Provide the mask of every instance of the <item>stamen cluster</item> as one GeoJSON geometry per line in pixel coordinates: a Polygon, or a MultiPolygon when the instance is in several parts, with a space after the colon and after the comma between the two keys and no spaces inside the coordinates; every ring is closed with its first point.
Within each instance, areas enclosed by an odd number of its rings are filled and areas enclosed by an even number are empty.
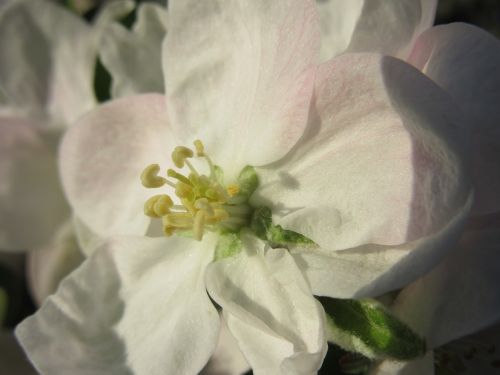
{"type": "Polygon", "coordinates": [[[172,169],[167,169],[166,174],[170,179],[159,176],[160,168],[159,164],[152,164],[146,167],[141,175],[141,183],[147,188],[159,188],[165,185],[171,186],[174,190],[180,204],[175,204],[173,199],[167,194],[161,194],[153,196],[146,201],[144,207],[144,213],[153,218],[161,218],[163,231],[166,236],[170,236],[177,232],[191,232],[196,240],[201,240],[206,229],[211,231],[222,230],[236,231],[247,223],[250,209],[244,200],[239,195],[240,187],[236,184],[225,186],[221,177],[211,159],[205,152],[202,142],[198,140],[194,142],[195,152],[191,149],[180,145],[174,149],[171,158],[175,166],[180,169],[186,167],[190,170],[187,176],[172,169]],[[209,176],[199,173],[189,160],[195,156],[206,159],[209,169],[209,176]]]}

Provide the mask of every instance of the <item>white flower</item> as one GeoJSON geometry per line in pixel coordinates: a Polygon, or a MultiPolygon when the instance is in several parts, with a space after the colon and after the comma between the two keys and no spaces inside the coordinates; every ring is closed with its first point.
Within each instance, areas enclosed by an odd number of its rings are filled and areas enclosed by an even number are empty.
{"type": "MultiPolygon", "coordinates": [[[[343,27],[335,22],[333,10],[340,4],[336,1],[327,1],[319,3],[323,24],[323,50],[328,57],[346,51],[378,51],[399,57],[414,65],[449,93],[470,120],[463,123],[468,126],[460,131],[467,135],[468,149],[464,155],[471,166],[475,195],[470,222],[480,224],[463,235],[458,245],[450,246],[450,253],[435,270],[404,289],[396,300],[393,309],[401,318],[427,337],[431,349],[457,338],[469,334],[500,319],[500,300],[497,286],[499,257],[498,246],[498,216],[500,212],[500,168],[500,112],[498,105],[500,98],[500,75],[497,68],[500,63],[500,43],[497,38],[474,26],[460,23],[431,27],[433,21],[428,15],[434,13],[437,1],[419,1],[353,2],[352,6],[341,3],[351,11],[342,13],[343,27]]],[[[422,360],[406,363],[384,362],[378,370],[382,373],[433,373],[432,352],[422,360]]]]}
{"type": "Polygon", "coordinates": [[[417,70],[398,60],[375,54],[347,54],[317,66],[320,36],[315,4],[311,1],[169,1],[169,29],[163,51],[166,96],[151,94],[115,100],[87,114],[66,134],[60,157],[63,183],[75,214],[98,236],[109,237],[36,313],[17,328],[17,336],[40,372],[93,373],[185,374],[199,372],[215,349],[220,319],[207,293],[222,307],[225,321],[256,374],[308,374],[319,369],[326,347],[323,310],[312,294],[336,297],[372,296],[403,286],[430,269],[446,252],[448,242],[455,240],[470,205],[470,190],[460,158],[460,113],[445,93],[417,70]],[[291,252],[278,224],[312,239],[318,247],[297,246],[291,252]],[[176,191],[150,200],[152,193],[137,182],[144,167],[143,185],[163,189],[174,184],[176,191]],[[272,210],[274,224],[254,219],[260,205],[272,210]],[[160,225],[168,236],[190,230],[197,240],[186,236],[156,237],[160,225]],[[248,165],[254,166],[260,182],[256,181],[248,165]],[[172,162],[165,156],[173,151],[172,162]]]}
{"type": "Polygon", "coordinates": [[[59,182],[56,159],[58,139],[71,122],[95,105],[92,77],[96,55],[96,43],[91,28],[75,16],[55,4],[36,1],[19,1],[6,1],[0,8],[0,48],[1,52],[0,77],[0,185],[0,248],[7,250],[25,250],[42,246],[50,241],[60,225],[69,218],[69,208],[66,203],[59,182]]]}

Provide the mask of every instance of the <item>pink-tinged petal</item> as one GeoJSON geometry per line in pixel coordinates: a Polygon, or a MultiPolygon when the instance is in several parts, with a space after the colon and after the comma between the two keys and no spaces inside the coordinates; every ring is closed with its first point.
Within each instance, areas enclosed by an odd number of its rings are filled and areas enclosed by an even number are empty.
{"type": "Polygon", "coordinates": [[[58,176],[55,152],[51,146],[47,135],[40,133],[37,129],[37,125],[30,121],[19,118],[0,117],[0,248],[7,250],[26,250],[46,244],[52,237],[61,223],[69,217],[69,211],[63,195],[58,176]]]}
{"type": "Polygon", "coordinates": [[[32,117],[48,120],[53,127],[66,127],[80,115],[94,106],[93,80],[95,61],[97,55],[96,36],[92,29],[83,20],[64,8],[52,2],[24,0],[8,2],[0,15],[0,86],[9,106],[16,107],[32,117]]]}
{"type": "Polygon", "coordinates": [[[38,312],[21,323],[16,329],[16,335],[33,364],[41,373],[54,374],[143,374],[160,375],[195,374],[201,370],[215,349],[219,327],[219,316],[205,290],[204,281],[205,267],[212,260],[214,241],[208,238],[202,243],[187,238],[155,239],[140,237],[118,237],[111,240],[96,252],[80,267],[62,282],[57,293],[47,299],[38,312]]]}
{"type": "Polygon", "coordinates": [[[424,357],[411,361],[406,362],[384,361],[377,365],[369,373],[369,375],[434,375],[434,359],[433,352],[429,351],[424,357]]]}
{"type": "Polygon", "coordinates": [[[160,94],[164,92],[162,76],[161,48],[162,42],[166,34],[166,9],[158,4],[144,3],[138,6],[137,15],[137,20],[131,32],[117,22],[105,26],[100,47],[100,58],[112,77],[112,96],[116,98],[135,94],[156,92],[160,94]]]}
{"type": "Polygon", "coordinates": [[[458,244],[455,250],[451,253],[434,269],[429,273],[404,289],[398,296],[393,305],[394,312],[418,332],[426,337],[430,348],[434,348],[452,340],[466,335],[488,326],[500,319],[500,295],[498,291],[500,272],[500,230],[493,229],[467,233],[458,244]]]}
{"type": "Polygon", "coordinates": [[[473,144],[472,157],[476,198],[474,213],[483,214],[500,211],[500,170],[498,166],[500,162],[500,89],[500,40],[475,26],[457,23],[432,28],[420,36],[416,43],[409,60],[449,93],[457,102],[461,108],[471,119],[466,130],[470,135],[473,144]]]}
{"type": "Polygon", "coordinates": [[[81,264],[85,258],[79,248],[76,238],[71,220],[66,220],[55,234],[52,240],[45,246],[35,249],[27,255],[27,278],[31,296],[39,307],[47,297],[56,291],[61,280],[67,276],[81,264]]]}
{"type": "Polygon", "coordinates": [[[472,203],[472,194],[469,201],[445,227],[429,236],[403,244],[394,246],[387,246],[370,244],[347,250],[331,251],[327,249],[312,249],[294,248],[291,252],[297,264],[306,277],[315,295],[339,298],[352,298],[375,297],[387,292],[406,286],[430,270],[444,257],[453,251],[456,239],[460,234],[466,222],[472,203]]]}
{"type": "Polygon", "coordinates": [[[241,352],[239,348],[236,340],[229,330],[224,320],[221,315],[221,322],[219,336],[216,350],[203,370],[199,375],[240,375],[244,374],[250,370],[250,366],[241,352]]]}
{"type": "Polygon", "coordinates": [[[236,256],[211,264],[207,270],[207,289],[214,300],[222,307],[229,329],[236,339],[241,350],[256,374],[311,374],[319,369],[326,351],[326,339],[324,331],[324,312],[320,305],[313,297],[308,285],[289,253],[283,249],[269,249],[265,252],[263,243],[258,239],[244,236],[243,251],[236,256]]]}
{"type": "Polygon", "coordinates": [[[394,58],[368,54],[347,54],[336,58],[321,66],[318,72],[315,90],[315,98],[311,111],[308,131],[296,148],[280,162],[257,169],[261,183],[251,199],[254,204],[271,206],[276,223],[302,234],[311,239],[323,249],[334,250],[350,249],[369,244],[396,246],[430,236],[438,232],[462,210],[470,193],[470,187],[460,155],[462,149],[457,128],[462,120],[460,113],[448,96],[430,80],[411,66],[394,58]]]}
{"type": "Polygon", "coordinates": [[[323,62],[344,52],[375,52],[405,58],[410,51],[413,43],[420,33],[433,25],[438,0],[317,0],[322,30],[321,55],[323,62]]]}
{"type": "Polygon", "coordinates": [[[164,171],[171,165],[162,164],[169,161],[169,155],[176,145],[167,120],[164,96],[151,94],[124,98],[103,105],[84,116],[68,131],[63,139],[60,155],[60,163],[63,185],[70,203],[76,214],[96,235],[106,237],[117,234],[144,234],[151,220],[143,214],[143,205],[147,198],[161,192],[146,189],[141,185],[140,176],[144,168],[150,164],[157,163],[161,165],[164,171]]]}
{"type": "Polygon", "coordinates": [[[314,78],[314,65],[319,49],[319,25],[313,0],[268,1],[264,0],[245,1],[197,0],[169,1],[168,22],[169,30],[164,47],[164,57],[165,85],[170,103],[169,114],[177,133],[182,135],[182,139],[186,144],[197,138],[204,141],[215,162],[224,167],[226,174],[232,176],[246,165],[261,165],[279,159],[295,144],[302,134],[305,127],[314,78]]]}

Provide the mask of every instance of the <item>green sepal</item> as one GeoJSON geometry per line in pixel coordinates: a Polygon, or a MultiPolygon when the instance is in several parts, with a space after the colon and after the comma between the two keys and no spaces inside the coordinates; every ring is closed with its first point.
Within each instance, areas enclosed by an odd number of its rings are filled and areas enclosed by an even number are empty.
{"type": "Polygon", "coordinates": [[[214,261],[216,261],[229,257],[233,256],[241,252],[242,248],[242,243],[240,237],[238,233],[228,232],[223,232],[225,233],[220,233],[218,241],[215,250],[214,261]]]}
{"type": "Polygon", "coordinates": [[[217,165],[214,165],[214,174],[215,178],[219,184],[224,185],[224,173],[221,167],[217,165]]]}
{"type": "Polygon", "coordinates": [[[270,208],[263,206],[255,209],[252,216],[250,226],[258,238],[269,242],[274,247],[292,245],[314,245],[315,243],[308,238],[294,231],[284,229],[279,225],[274,225],[272,222],[272,213],[270,208]]]}
{"type": "Polygon", "coordinates": [[[365,299],[361,300],[343,299],[336,299],[324,297],[319,298],[327,315],[327,323],[329,340],[347,350],[360,353],[369,358],[378,359],[410,360],[424,355],[426,351],[426,341],[414,332],[405,324],[393,315],[381,304],[375,300],[365,299]]]}
{"type": "Polygon", "coordinates": [[[259,184],[259,179],[254,167],[246,165],[241,171],[238,177],[237,182],[240,189],[238,195],[248,199],[253,193],[257,188],[259,184]]]}

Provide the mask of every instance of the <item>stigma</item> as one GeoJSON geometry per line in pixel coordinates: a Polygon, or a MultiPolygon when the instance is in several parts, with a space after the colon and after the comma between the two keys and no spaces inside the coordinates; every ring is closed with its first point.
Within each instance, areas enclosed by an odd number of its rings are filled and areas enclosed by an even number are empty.
{"type": "Polygon", "coordinates": [[[170,169],[166,170],[165,176],[160,175],[161,167],[157,164],[148,165],[143,171],[140,177],[143,186],[152,189],[169,187],[175,195],[161,194],[154,195],[144,203],[144,215],[162,220],[163,233],[167,236],[171,236],[176,233],[192,234],[195,239],[201,241],[206,231],[227,231],[236,232],[248,223],[251,210],[247,203],[240,193],[240,187],[236,182],[226,186],[222,180],[221,171],[206,153],[202,142],[197,139],[194,143],[194,149],[182,146],[176,147],[172,153],[171,158],[173,163],[178,170],[170,169]],[[200,173],[190,161],[195,158],[202,158],[208,167],[208,174],[200,173]]]}

